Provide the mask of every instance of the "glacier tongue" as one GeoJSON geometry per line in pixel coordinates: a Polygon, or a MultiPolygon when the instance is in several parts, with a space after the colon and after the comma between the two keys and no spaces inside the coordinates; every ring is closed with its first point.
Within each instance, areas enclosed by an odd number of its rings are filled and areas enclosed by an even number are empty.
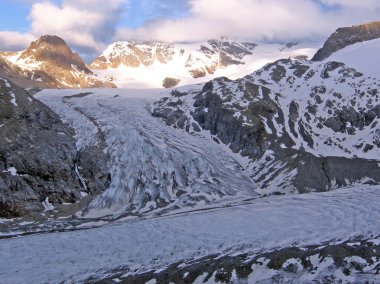
{"type": "Polygon", "coordinates": [[[87,137],[82,139],[94,142],[97,136],[104,136],[108,154],[110,155],[110,161],[112,180],[111,186],[101,195],[92,202],[86,214],[87,217],[98,217],[113,214],[141,214],[151,212],[160,213],[183,208],[199,208],[209,205],[214,205],[257,196],[256,187],[252,180],[243,172],[241,167],[224,145],[218,145],[203,133],[191,134],[181,129],[174,129],[151,115],[149,105],[160,97],[159,91],[125,90],[92,90],[93,94],[87,96],[67,97],[79,91],[43,91],[38,98],[51,107],[65,119],[72,122],[78,118],[82,123],[72,123],[76,130],[78,136],[87,137]],[[94,121],[97,125],[99,134],[94,135],[93,131],[80,133],[86,129],[94,129],[94,121]]]}

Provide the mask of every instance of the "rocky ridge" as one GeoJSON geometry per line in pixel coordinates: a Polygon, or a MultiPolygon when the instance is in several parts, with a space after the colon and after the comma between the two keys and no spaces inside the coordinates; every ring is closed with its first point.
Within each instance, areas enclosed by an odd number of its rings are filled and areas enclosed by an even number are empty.
{"type": "Polygon", "coordinates": [[[54,206],[64,203],[72,204],[80,200],[85,196],[99,193],[106,189],[110,182],[107,163],[107,157],[101,148],[94,146],[78,151],[75,144],[74,131],[66,125],[62,123],[59,117],[47,107],[33,97],[23,89],[9,81],[1,78],[0,83],[0,218],[5,218],[21,216],[38,216],[45,211],[54,210],[54,206]]]}
{"type": "Polygon", "coordinates": [[[46,88],[75,88],[116,87],[112,83],[98,80],[92,71],[87,68],[81,57],[70,49],[64,40],[56,36],[45,35],[40,37],[37,41],[32,42],[26,50],[19,52],[6,52],[0,53],[0,59],[4,66],[0,70],[2,76],[16,82],[21,86],[27,88],[33,87],[46,88]]]}
{"type": "Polygon", "coordinates": [[[371,40],[375,39],[380,38],[380,21],[375,21],[377,22],[373,22],[361,25],[358,25],[350,27],[346,27],[337,29],[327,40],[322,48],[321,47],[311,60],[315,61],[321,61],[326,59],[334,53],[350,45],[357,43],[371,40]]]}
{"type": "Polygon", "coordinates": [[[376,79],[366,77],[361,73],[338,62],[316,63],[305,60],[289,60],[272,63],[244,78],[234,81],[224,78],[218,78],[206,84],[201,91],[189,92],[173,91],[172,96],[161,100],[155,104],[153,115],[164,119],[167,124],[194,132],[207,131],[216,142],[228,145],[231,150],[248,158],[247,170],[264,194],[294,192],[325,191],[356,183],[379,183],[380,169],[379,165],[380,131],[378,125],[380,118],[379,90],[380,82],[376,79]]]}

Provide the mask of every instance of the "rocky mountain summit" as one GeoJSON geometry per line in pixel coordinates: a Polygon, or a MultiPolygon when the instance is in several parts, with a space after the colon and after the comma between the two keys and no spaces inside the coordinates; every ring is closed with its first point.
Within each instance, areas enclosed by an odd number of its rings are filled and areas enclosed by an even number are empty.
{"type": "Polygon", "coordinates": [[[378,125],[380,118],[379,90],[380,86],[379,80],[366,77],[361,73],[338,62],[314,63],[310,61],[285,59],[270,64],[246,77],[235,81],[224,78],[218,78],[207,83],[200,92],[189,92],[173,91],[171,97],[164,98],[155,104],[154,116],[162,117],[167,124],[193,132],[207,131],[216,142],[228,145],[231,150],[249,158],[247,169],[258,186],[265,193],[325,191],[359,182],[366,183],[380,183],[380,169],[379,165],[380,131],[378,125]]]}
{"type": "Polygon", "coordinates": [[[358,25],[350,27],[346,27],[337,29],[327,40],[322,48],[321,47],[311,60],[315,61],[320,61],[324,60],[330,56],[334,53],[348,46],[352,45],[356,43],[367,41],[380,38],[380,21],[375,21],[377,22],[373,22],[361,25],[358,25]]]}
{"type": "Polygon", "coordinates": [[[24,90],[6,79],[0,78],[0,218],[38,214],[46,210],[51,210],[57,205],[64,203],[74,203],[82,199],[83,195],[89,195],[99,193],[107,188],[110,181],[107,165],[107,157],[100,148],[95,146],[77,150],[74,137],[74,131],[61,121],[59,117],[47,107],[24,90]]]}
{"type": "Polygon", "coordinates": [[[57,88],[82,88],[105,87],[116,87],[111,83],[102,81],[96,78],[91,70],[88,69],[79,54],[73,52],[68,46],[64,40],[56,36],[45,35],[40,37],[37,41],[31,43],[29,47],[25,50],[20,52],[6,52],[0,53],[0,59],[5,67],[0,70],[2,76],[10,79],[16,82],[22,87],[57,88]]]}

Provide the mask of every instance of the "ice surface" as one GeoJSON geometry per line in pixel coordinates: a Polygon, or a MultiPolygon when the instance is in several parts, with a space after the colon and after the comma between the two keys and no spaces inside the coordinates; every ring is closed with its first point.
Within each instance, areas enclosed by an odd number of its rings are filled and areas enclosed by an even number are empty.
{"type": "MultiPolygon", "coordinates": [[[[198,258],[216,253],[231,255],[245,252],[254,254],[259,252],[293,245],[302,246],[320,243],[331,240],[345,240],[358,236],[378,235],[380,231],[380,186],[363,186],[358,188],[342,189],[325,193],[311,193],[306,195],[270,197],[255,200],[245,205],[143,220],[137,220],[109,225],[100,228],[77,231],[36,235],[0,240],[0,283],[25,283],[25,278],[30,283],[48,283],[72,282],[84,280],[91,276],[100,276],[112,269],[123,267],[136,273],[149,270],[156,270],[178,261],[198,258]]],[[[270,271],[263,271],[263,278],[267,277],[270,271]]],[[[319,265],[319,269],[323,269],[323,265],[319,265]]]]}

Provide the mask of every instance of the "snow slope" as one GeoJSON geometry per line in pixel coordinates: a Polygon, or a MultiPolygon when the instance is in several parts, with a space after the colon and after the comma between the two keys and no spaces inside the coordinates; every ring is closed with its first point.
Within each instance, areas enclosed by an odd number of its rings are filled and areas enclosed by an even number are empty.
{"type": "Polygon", "coordinates": [[[355,44],[347,47],[335,53],[325,61],[336,61],[345,63],[347,66],[352,67],[365,74],[376,78],[380,78],[380,69],[377,63],[380,62],[380,52],[379,54],[380,46],[380,39],[373,40],[355,44]]]}
{"type": "MultiPolygon", "coordinates": [[[[380,234],[380,202],[379,187],[360,186],[356,188],[344,189],[326,193],[295,196],[270,197],[256,200],[249,204],[234,207],[182,215],[108,225],[101,228],[70,232],[45,234],[0,240],[0,283],[25,283],[26,278],[31,283],[70,283],[84,281],[91,276],[98,279],[114,269],[123,269],[127,272],[135,274],[151,270],[160,270],[175,262],[196,259],[213,254],[228,255],[235,255],[243,253],[254,254],[277,248],[293,246],[303,246],[333,240],[337,242],[356,236],[367,236],[380,234]]],[[[319,270],[316,274],[308,274],[313,277],[318,277],[319,270]]]]}

